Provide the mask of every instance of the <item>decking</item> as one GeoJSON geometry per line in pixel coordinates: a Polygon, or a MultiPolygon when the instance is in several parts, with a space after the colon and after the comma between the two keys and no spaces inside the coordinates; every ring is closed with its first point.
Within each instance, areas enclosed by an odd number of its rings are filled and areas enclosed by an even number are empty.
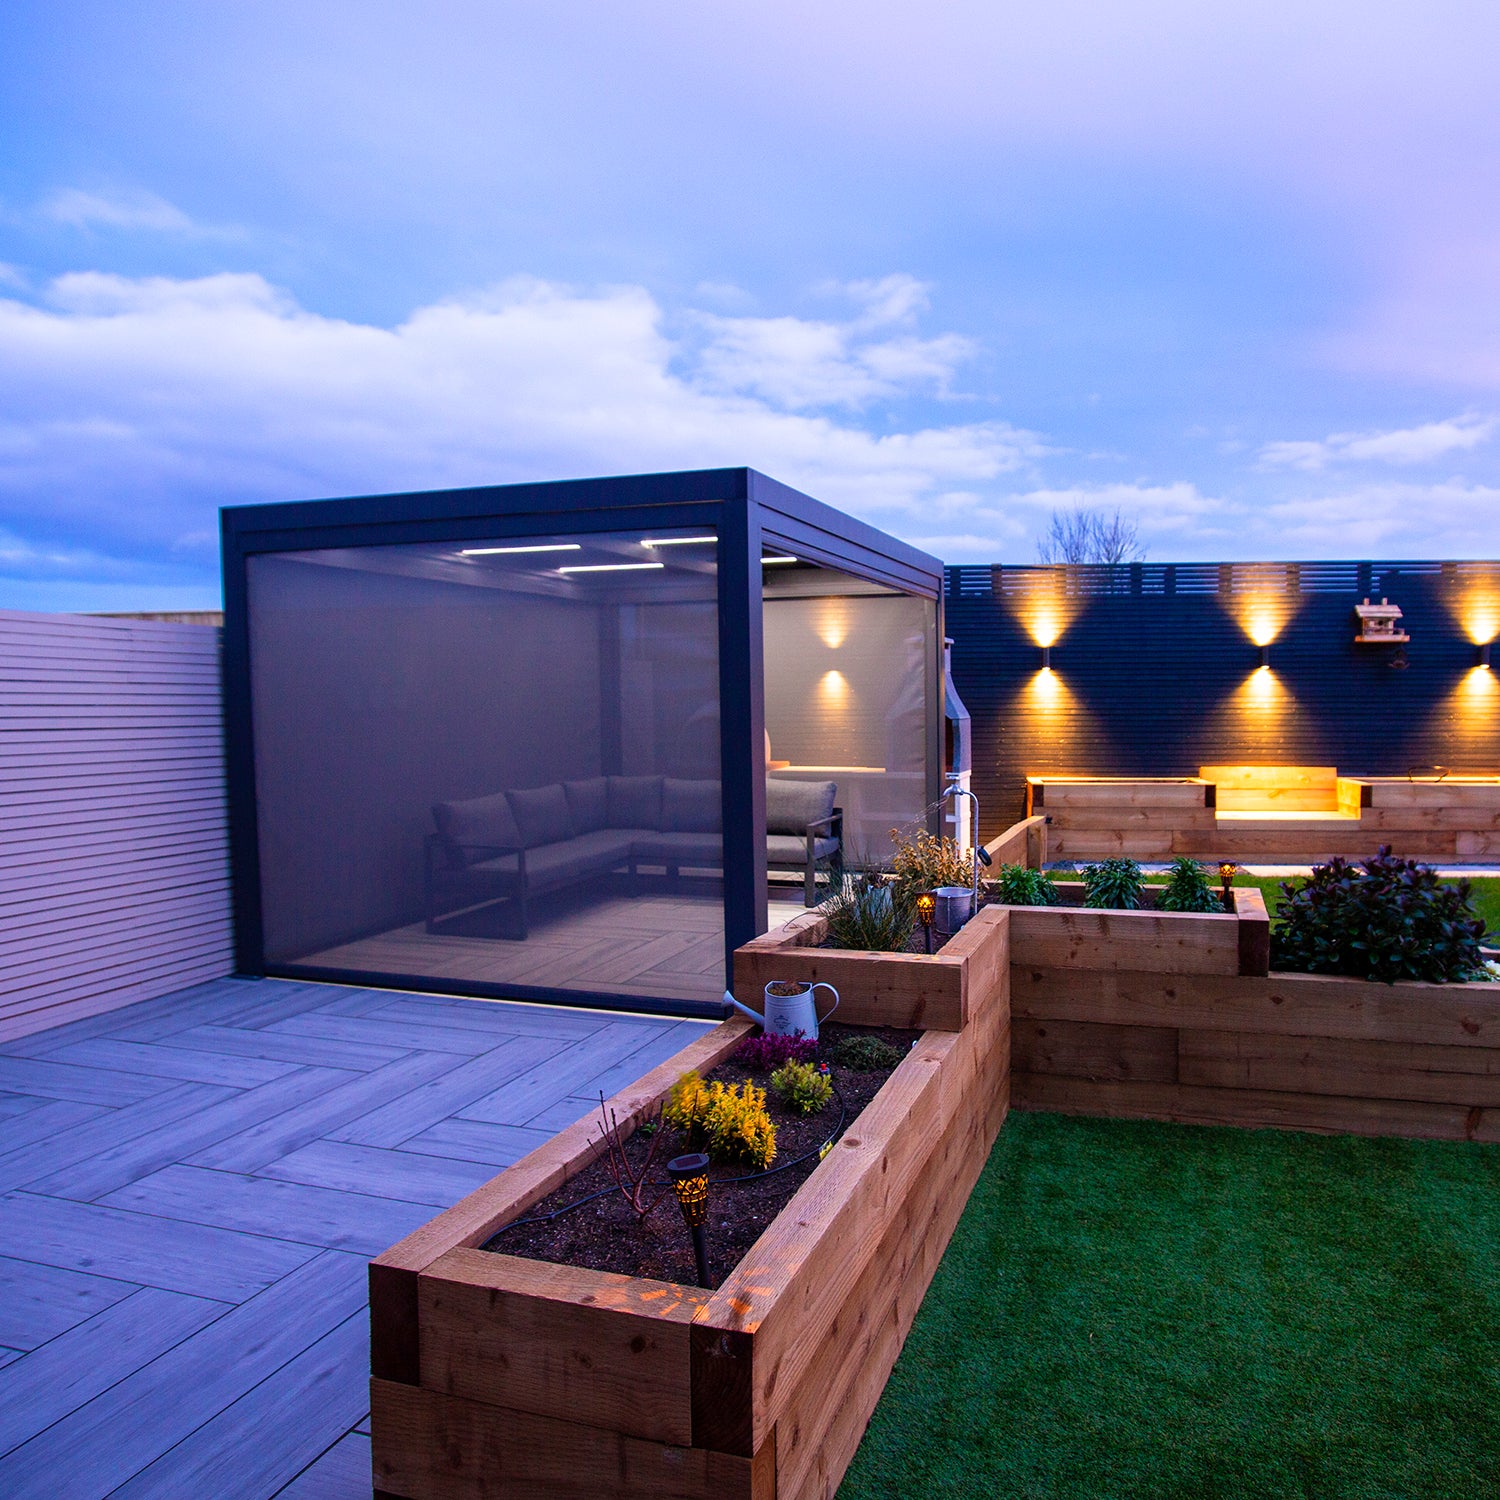
{"type": "Polygon", "coordinates": [[[366,1261],[584,1113],[600,1090],[609,1093],[676,1051],[700,1024],[275,981],[221,980],[0,1046],[0,1493],[10,1497],[193,1495],[329,1500],[370,1496],[366,1261]]]}

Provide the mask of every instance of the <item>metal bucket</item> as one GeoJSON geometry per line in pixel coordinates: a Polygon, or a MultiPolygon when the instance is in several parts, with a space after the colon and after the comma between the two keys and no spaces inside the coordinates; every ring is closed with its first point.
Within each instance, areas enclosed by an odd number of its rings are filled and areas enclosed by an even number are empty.
{"type": "Polygon", "coordinates": [[[947,937],[957,932],[973,914],[973,892],[970,887],[944,886],[935,889],[934,927],[940,935],[947,937]]]}

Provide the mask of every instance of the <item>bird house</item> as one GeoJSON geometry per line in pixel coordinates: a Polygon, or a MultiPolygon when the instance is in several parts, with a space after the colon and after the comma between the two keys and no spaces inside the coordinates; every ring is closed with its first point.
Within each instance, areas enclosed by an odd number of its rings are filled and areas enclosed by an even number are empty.
{"type": "Polygon", "coordinates": [[[1379,604],[1372,604],[1367,596],[1355,609],[1360,631],[1355,638],[1355,644],[1368,644],[1385,645],[1406,643],[1411,638],[1398,627],[1403,613],[1400,607],[1391,604],[1383,597],[1379,604]]]}

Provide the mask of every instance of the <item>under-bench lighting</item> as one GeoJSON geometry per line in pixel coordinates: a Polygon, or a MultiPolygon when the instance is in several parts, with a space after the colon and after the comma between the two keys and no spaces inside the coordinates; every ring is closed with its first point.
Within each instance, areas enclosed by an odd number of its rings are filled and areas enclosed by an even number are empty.
{"type": "Polygon", "coordinates": [[[459,556],[479,556],[566,552],[581,551],[581,544],[575,543],[567,544],[546,544],[465,548],[460,551],[459,556]]]}
{"type": "Polygon", "coordinates": [[[648,563],[628,563],[564,566],[556,570],[561,574],[591,573],[644,570],[663,570],[666,564],[658,562],[648,563]]]}

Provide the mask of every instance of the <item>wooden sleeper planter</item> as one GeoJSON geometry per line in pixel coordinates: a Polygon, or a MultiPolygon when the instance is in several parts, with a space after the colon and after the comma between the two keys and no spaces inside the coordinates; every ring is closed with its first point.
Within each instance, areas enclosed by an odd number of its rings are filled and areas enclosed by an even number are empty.
{"type": "MultiPolygon", "coordinates": [[[[1008,1108],[1010,966],[1006,909],[981,912],[938,957],[809,953],[807,932],[759,939],[736,955],[736,991],[743,1002],[759,1004],[761,984],[834,961],[842,1023],[926,1027],[923,1037],[726,1280],[714,1291],[488,1253],[476,1247],[597,1157],[592,1120],[580,1121],[371,1263],[372,1437],[377,1495],[409,1497],[546,1497],[550,1500],[787,1500],[832,1495],[857,1445],[1008,1108]]],[[[705,1071],[736,1047],[751,1025],[737,1019],[717,1026],[609,1102],[624,1129],[633,1130],[688,1068],[705,1071]]]]}

